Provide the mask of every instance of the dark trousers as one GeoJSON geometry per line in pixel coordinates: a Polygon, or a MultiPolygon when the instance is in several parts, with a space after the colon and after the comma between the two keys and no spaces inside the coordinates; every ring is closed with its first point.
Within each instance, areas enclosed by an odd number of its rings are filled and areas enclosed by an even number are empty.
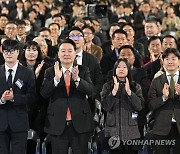
{"type": "Polygon", "coordinates": [[[27,137],[27,132],[13,132],[9,127],[6,131],[0,132],[0,153],[3,154],[24,154],[26,153],[27,137]]]}
{"type": "Polygon", "coordinates": [[[76,132],[73,126],[72,122],[66,124],[64,131],[62,135],[51,135],[50,138],[51,136],[52,153],[53,154],[67,154],[69,146],[72,148],[73,154],[88,154],[88,148],[89,132],[87,133],[81,133],[81,134],[76,132]]]}
{"type": "Polygon", "coordinates": [[[172,126],[170,131],[168,135],[165,136],[153,134],[153,139],[158,140],[175,140],[175,145],[154,145],[153,147],[155,154],[170,154],[171,147],[172,149],[173,154],[179,154],[180,152],[180,135],[178,131],[178,129],[176,123],[172,123],[172,126]]]}

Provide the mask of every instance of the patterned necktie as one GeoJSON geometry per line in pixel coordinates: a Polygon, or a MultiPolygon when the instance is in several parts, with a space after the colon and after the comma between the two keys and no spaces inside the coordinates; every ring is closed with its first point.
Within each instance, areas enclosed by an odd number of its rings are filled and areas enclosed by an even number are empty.
{"type": "Polygon", "coordinates": [[[174,77],[173,79],[174,75],[171,75],[170,84],[170,94],[171,98],[174,98],[175,90],[175,86],[174,77]]]}
{"type": "MultiPolygon", "coordinates": [[[[70,87],[70,72],[71,71],[67,70],[65,72],[66,75],[65,78],[66,90],[68,95],[69,95],[70,87]]],[[[71,120],[71,115],[69,107],[68,108],[66,116],[66,120],[71,120]]]]}
{"type": "Polygon", "coordinates": [[[7,82],[9,89],[12,88],[12,71],[14,70],[10,69],[8,70],[9,74],[7,82]]]}

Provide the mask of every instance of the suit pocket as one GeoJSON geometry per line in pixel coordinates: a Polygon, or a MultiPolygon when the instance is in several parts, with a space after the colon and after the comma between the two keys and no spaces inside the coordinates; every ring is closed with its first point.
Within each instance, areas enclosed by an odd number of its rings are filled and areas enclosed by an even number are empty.
{"type": "Polygon", "coordinates": [[[107,126],[115,126],[116,124],[116,116],[114,115],[116,115],[114,111],[109,111],[111,112],[107,112],[106,123],[107,126]]]}

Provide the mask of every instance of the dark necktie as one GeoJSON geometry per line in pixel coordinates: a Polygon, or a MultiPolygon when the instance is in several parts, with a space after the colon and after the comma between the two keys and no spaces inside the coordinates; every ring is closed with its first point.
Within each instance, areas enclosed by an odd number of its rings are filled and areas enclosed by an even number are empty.
{"type": "Polygon", "coordinates": [[[12,71],[14,70],[10,69],[8,70],[9,74],[7,82],[9,88],[12,88],[12,71]]]}
{"type": "Polygon", "coordinates": [[[170,94],[171,98],[174,98],[175,90],[175,86],[174,77],[173,79],[174,75],[171,75],[170,84],[170,94]]]}
{"type": "MultiPolygon", "coordinates": [[[[70,71],[68,70],[66,70],[65,74],[66,74],[65,78],[66,90],[68,95],[69,95],[70,87],[70,71]]],[[[66,116],[66,120],[71,120],[71,118],[72,120],[70,111],[69,106],[67,112],[66,116]]]]}

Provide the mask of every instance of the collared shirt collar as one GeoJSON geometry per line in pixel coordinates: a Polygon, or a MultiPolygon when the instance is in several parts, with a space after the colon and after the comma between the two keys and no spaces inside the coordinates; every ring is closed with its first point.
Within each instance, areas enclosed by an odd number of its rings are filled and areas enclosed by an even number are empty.
{"type": "MultiPolygon", "coordinates": [[[[179,70],[177,70],[174,74],[173,78],[176,85],[178,83],[179,75],[179,70]]],[[[166,77],[168,81],[168,82],[170,85],[171,75],[170,73],[166,71],[166,77]]]]}
{"type": "Polygon", "coordinates": [[[80,51],[80,52],[76,54],[77,56],[82,57],[83,53],[83,50],[80,51]]]}
{"type": "Polygon", "coordinates": [[[13,71],[13,73],[15,73],[17,69],[18,65],[18,61],[12,68],[8,67],[5,62],[5,69],[7,73],[9,69],[12,69],[13,71]]]}
{"type": "MultiPolygon", "coordinates": [[[[174,77],[175,75],[179,76],[179,70],[178,70],[174,73],[174,77]]],[[[171,74],[170,73],[166,71],[166,76],[171,76],[171,74]]]]}
{"type": "Polygon", "coordinates": [[[65,74],[66,70],[69,70],[71,73],[72,71],[73,66],[72,65],[69,69],[66,69],[66,68],[62,66],[62,70],[64,75],[65,74]]]}

